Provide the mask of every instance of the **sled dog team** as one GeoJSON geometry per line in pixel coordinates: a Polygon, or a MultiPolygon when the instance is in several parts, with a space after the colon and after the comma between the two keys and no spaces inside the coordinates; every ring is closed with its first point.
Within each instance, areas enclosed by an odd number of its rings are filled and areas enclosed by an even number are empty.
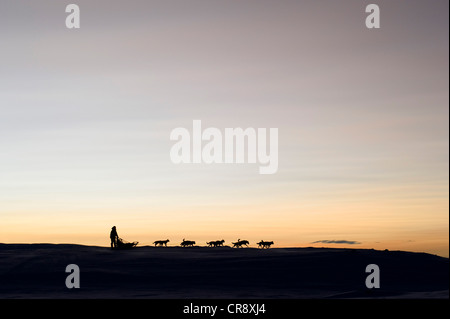
{"type": "MultiPolygon", "coordinates": [[[[248,247],[249,243],[247,240],[241,240],[239,238],[237,242],[232,242],[233,246],[231,247],[236,248],[241,248],[244,246],[248,247]]],[[[269,247],[275,243],[272,241],[265,241],[261,240],[261,241],[257,243],[259,249],[260,248],[266,249],[271,248],[269,247]]],[[[205,243],[210,247],[223,247],[225,240],[220,240],[212,241],[205,243]]],[[[197,242],[193,241],[183,239],[183,240],[180,245],[182,247],[193,247],[196,243],[197,242]]],[[[158,240],[152,243],[156,246],[163,246],[167,247],[167,243],[171,240],[168,239],[164,240],[158,240]]]]}

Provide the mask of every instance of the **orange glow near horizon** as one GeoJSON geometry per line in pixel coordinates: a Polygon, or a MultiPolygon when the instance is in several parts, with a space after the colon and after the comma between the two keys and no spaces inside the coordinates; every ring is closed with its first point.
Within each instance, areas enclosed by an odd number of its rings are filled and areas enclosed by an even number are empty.
{"type": "Polygon", "coordinates": [[[365,203],[343,206],[330,203],[315,207],[314,203],[305,204],[302,210],[294,210],[295,202],[255,208],[248,205],[235,206],[214,210],[210,207],[195,207],[188,209],[182,209],[175,206],[170,210],[166,208],[157,213],[135,208],[132,212],[122,215],[122,207],[96,211],[77,212],[28,214],[22,211],[22,218],[18,219],[16,214],[2,220],[1,233],[1,243],[68,243],[103,246],[109,246],[109,231],[113,225],[117,226],[119,236],[130,241],[139,241],[141,246],[152,245],[155,240],[170,239],[169,246],[178,246],[183,238],[195,240],[199,246],[205,246],[207,241],[224,239],[228,245],[240,238],[249,240],[252,247],[256,247],[256,242],[262,240],[271,240],[275,242],[275,247],[316,247],[384,249],[426,252],[448,257],[448,219],[443,214],[446,203],[432,205],[434,216],[420,205],[414,208],[401,206],[389,211],[389,204],[373,204],[368,210],[365,203]],[[342,244],[325,242],[331,240],[344,240],[342,244]]]}

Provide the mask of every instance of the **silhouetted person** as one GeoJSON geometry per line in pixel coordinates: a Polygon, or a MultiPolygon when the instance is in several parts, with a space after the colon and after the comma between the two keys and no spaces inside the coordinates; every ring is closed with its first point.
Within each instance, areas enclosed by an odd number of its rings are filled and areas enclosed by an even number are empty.
{"type": "Polygon", "coordinates": [[[111,244],[111,248],[116,248],[117,246],[118,235],[116,230],[116,226],[113,226],[110,234],[111,244]]]}

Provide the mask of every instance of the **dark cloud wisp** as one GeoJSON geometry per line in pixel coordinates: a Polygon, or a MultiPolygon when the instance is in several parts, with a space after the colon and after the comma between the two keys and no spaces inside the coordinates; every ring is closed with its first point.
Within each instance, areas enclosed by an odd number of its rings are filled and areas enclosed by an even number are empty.
{"type": "Polygon", "coordinates": [[[357,244],[361,244],[361,243],[356,241],[340,240],[320,240],[312,242],[313,244],[316,243],[321,243],[338,244],[351,244],[349,245],[357,244]]]}

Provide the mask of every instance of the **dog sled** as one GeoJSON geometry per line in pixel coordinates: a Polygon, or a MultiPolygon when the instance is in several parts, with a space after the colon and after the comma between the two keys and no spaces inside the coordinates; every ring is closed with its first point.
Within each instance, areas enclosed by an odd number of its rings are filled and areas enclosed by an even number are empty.
{"type": "Polygon", "coordinates": [[[138,244],[138,242],[129,242],[121,238],[117,238],[117,244],[115,248],[116,249],[124,250],[127,249],[131,249],[137,246],[138,244]]]}

